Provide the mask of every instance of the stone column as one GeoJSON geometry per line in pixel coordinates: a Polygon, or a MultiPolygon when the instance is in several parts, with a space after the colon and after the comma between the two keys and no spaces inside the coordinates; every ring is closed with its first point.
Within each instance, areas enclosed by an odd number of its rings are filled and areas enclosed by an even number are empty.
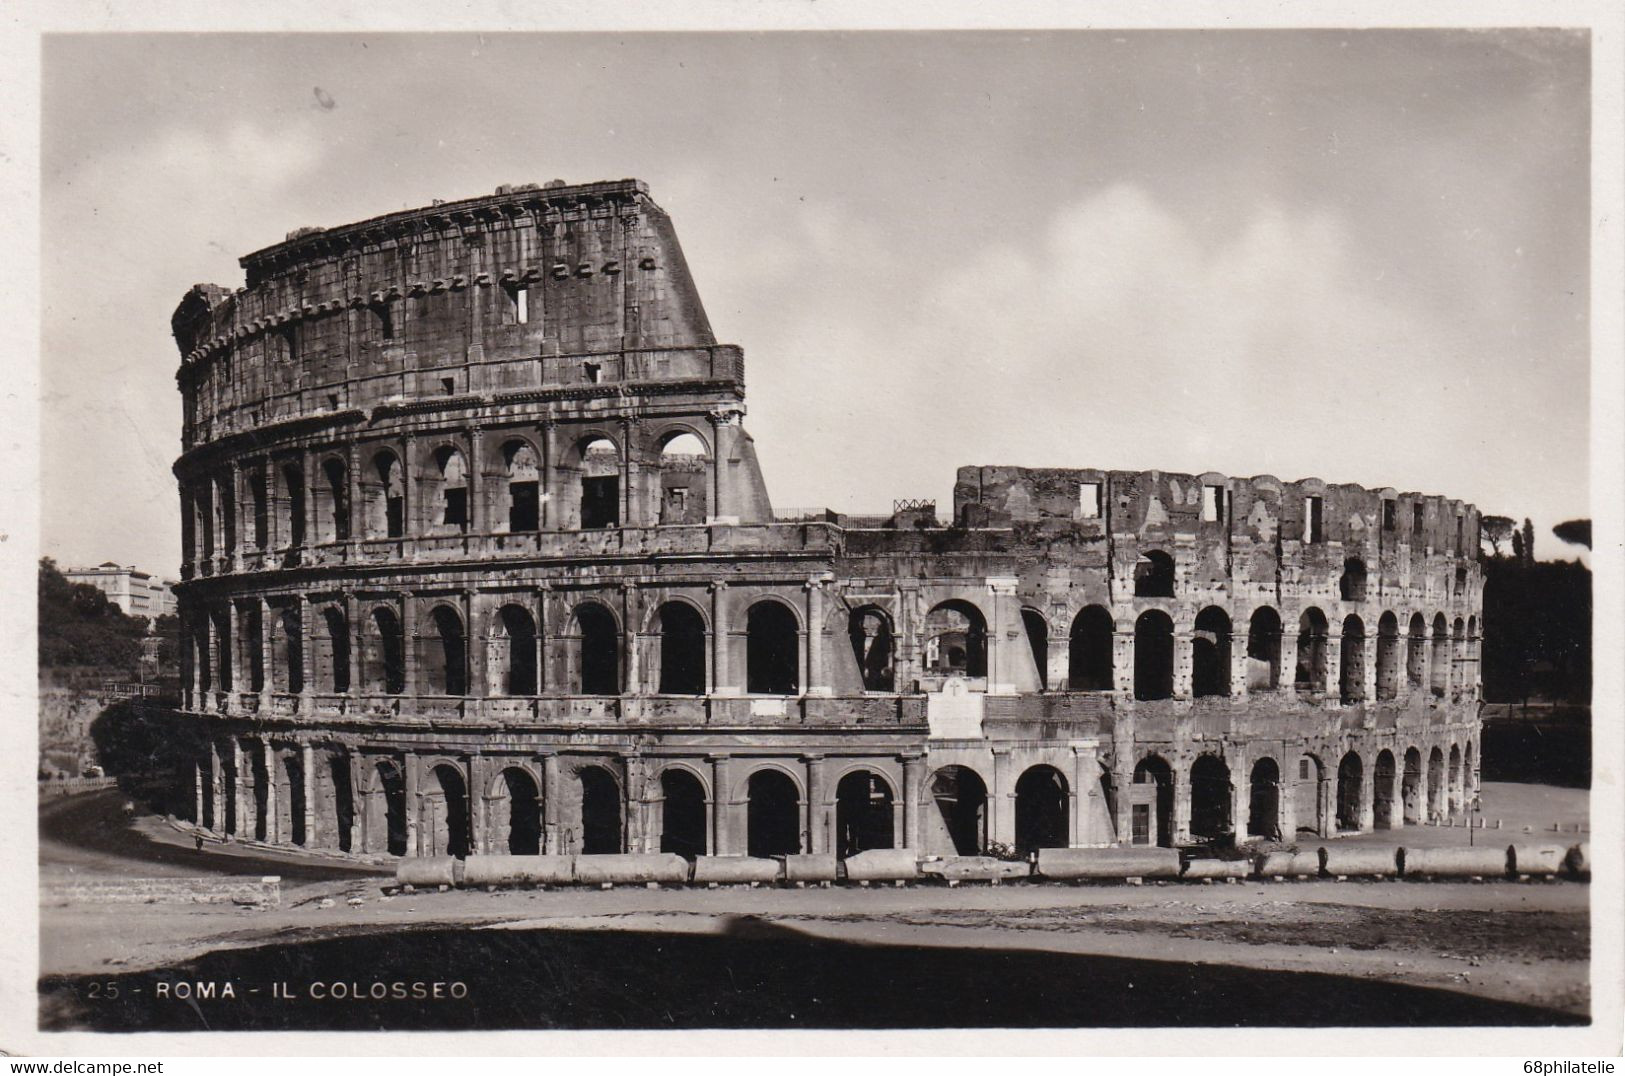
{"type": "Polygon", "coordinates": [[[410,697],[418,695],[418,655],[416,615],[416,603],[410,593],[402,592],[399,597],[401,612],[403,683],[403,695],[410,697]]]}
{"type": "Polygon", "coordinates": [[[1249,693],[1247,681],[1248,661],[1247,651],[1248,641],[1248,632],[1232,632],[1230,639],[1230,695],[1236,697],[1246,697],[1249,693]]]}
{"type": "Polygon", "coordinates": [[[485,757],[476,754],[468,757],[468,797],[471,832],[469,836],[470,853],[477,856],[489,853],[489,833],[490,823],[489,784],[485,757]]]}
{"type": "Polygon", "coordinates": [[[539,468],[540,530],[559,529],[560,523],[555,505],[556,487],[554,472],[557,464],[557,452],[555,444],[556,424],[550,421],[544,421],[539,425],[541,456],[539,468]]]}
{"type": "Polygon", "coordinates": [[[987,582],[992,610],[988,632],[988,682],[987,693],[991,695],[1009,695],[1015,693],[1014,680],[1015,662],[1011,653],[1011,646],[1017,644],[1025,646],[1025,641],[1011,639],[1012,632],[1009,620],[1013,608],[1017,580],[1013,577],[989,577],[987,582]]]}
{"type": "Polygon", "coordinates": [[[468,434],[470,453],[468,472],[468,529],[471,534],[485,534],[490,528],[487,521],[489,514],[485,500],[484,473],[483,429],[476,425],[470,427],[468,434]]]}
{"type": "Polygon", "coordinates": [[[407,854],[413,856],[424,856],[420,820],[422,796],[418,760],[414,754],[406,753],[402,756],[404,792],[404,806],[407,854]]]}
{"type": "Polygon", "coordinates": [[[628,694],[641,694],[641,599],[636,583],[622,583],[623,644],[625,653],[624,672],[624,691],[628,694]]]}
{"type": "Polygon", "coordinates": [[[1248,838],[1248,826],[1251,801],[1251,780],[1250,765],[1245,759],[1231,759],[1232,768],[1230,772],[1231,790],[1231,826],[1236,841],[1240,842],[1248,838]]]}
{"type": "Polygon", "coordinates": [[[993,747],[993,773],[987,803],[990,816],[987,821],[988,840],[1009,846],[1015,844],[1014,783],[1010,770],[1010,761],[1008,748],[993,747]]]}
{"type": "Polygon", "coordinates": [[[482,698],[491,693],[488,681],[488,659],[489,639],[487,633],[478,630],[478,622],[483,616],[483,611],[479,609],[477,592],[471,588],[465,588],[461,593],[461,600],[465,639],[463,646],[465,694],[474,698],[482,698]]]}
{"type": "Polygon", "coordinates": [[[727,611],[727,583],[719,581],[709,584],[712,600],[712,643],[713,649],[712,672],[712,693],[716,695],[736,695],[740,693],[731,680],[728,658],[729,630],[727,611]]]}
{"type": "Polygon", "coordinates": [[[1172,687],[1173,697],[1181,699],[1190,699],[1193,693],[1193,656],[1194,637],[1191,631],[1185,630],[1176,621],[1173,639],[1173,666],[1172,687]]]}
{"type": "Polygon", "coordinates": [[[713,813],[713,855],[734,855],[731,827],[733,808],[730,769],[730,756],[716,755],[709,758],[713,766],[712,785],[713,813]]]}
{"type": "Polygon", "coordinates": [[[657,851],[657,842],[653,838],[654,828],[650,823],[647,799],[647,760],[640,754],[627,754],[625,761],[626,783],[626,846],[629,851],[643,853],[657,851]]]}
{"type": "Polygon", "coordinates": [[[723,475],[724,467],[724,454],[723,450],[724,432],[728,422],[727,412],[713,411],[707,415],[711,428],[711,440],[709,464],[711,480],[709,494],[708,515],[712,521],[725,516],[723,475]]]}
{"type": "Polygon", "coordinates": [[[899,847],[918,850],[921,846],[920,817],[924,808],[922,803],[926,789],[925,756],[916,754],[902,756],[903,768],[902,772],[903,832],[899,847]]]}
{"type": "Polygon", "coordinates": [[[1132,700],[1134,692],[1135,636],[1131,625],[1129,631],[1114,631],[1113,640],[1114,653],[1113,660],[1114,693],[1119,701],[1132,700]]]}
{"type": "MultiPolygon", "coordinates": [[[[319,520],[315,453],[301,450],[299,458],[304,487],[303,505],[304,525],[304,546],[309,550],[320,543],[321,533],[319,527],[319,520]]],[[[310,563],[312,558],[307,555],[304,559],[304,563],[310,563]]]]}
{"type": "Polygon", "coordinates": [[[833,693],[827,683],[824,652],[825,643],[824,628],[823,581],[814,577],[802,585],[806,591],[807,639],[807,677],[804,688],[805,695],[828,696],[833,693]]]}
{"type": "Polygon", "coordinates": [[[542,753],[543,787],[542,791],[543,851],[547,854],[560,854],[564,851],[561,846],[559,827],[559,798],[560,790],[559,761],[556,752],[542,753]]]}
{"type": "Polygon", "coordinates": [[[259,637],[257,641],[261,658],[260,665],[261,669],[260,712],[263,715],[271,713],[273,689],[275,678],[271,640],[273,632],[269,602],[263,596],[258,599],[259,615],[259,637]]]}
{"type": "Polygon", "coordinates": [[[234,812],[234,834],[239,837],[245,834],[252,836],[255,830],[254,819],[254,806],[246,771],[245,757],[240,737],[232,736],[231,745],[233,762],[235,807],[234,812]]]}
{"type": "Polygon", "coordinates": [[[630,419],[624,419],[621,425],[621,434],[620,525],[622,529],[642,524],[633,520],[635,503],[633,488],[636,482],[636,465],[632,442],[636,427],[630,419]]]}
{"type": "Polygon", "coordinates": [[[231,675],[230,674],[231,692],[228,698],[228,712],[235,713],[241,710],[237,695],[246,688],[245,673],[239,659],[242,647],[239,610],[236,602],[229,600],[226,605],[229,640],[226,654],[223,659],[230,663],[231,675]]]}
{"type": "Polygon", "coordinates": [[[316,787],[314,771],[314,753],[310,741],[304,741],[299,745],[301,764],[304,839],[306,847],[316,847],[319,843],[317,837],[317,824],[318,814],[315,801],[316,787]]]}
{"type": "Polygon", "coordinates": [[[409,434],[403,438],[401,449],[402,489],[402,525],[403,535],[413,552],[410,559],[416,559],[415,548],[409,541],[424,531],[417,518],[418,507],[416,437],[409,434]]]}
{"type": "Polygon", "coordinates": [[[308,716],[314,709],[312,697],[316,690],[312,640],[311,609],[308,597],[303,593],[296,595],[296,605],[301,635],[297,641],[290,640],[290,646],[297,645],[301,674],[299,710],[308,716]]]}
{"type": "Polygon", "coordinates": [[[1173,816],[1172,825],[1173,839],[1176,844],[1190,843],[1191,837],[1190,827],[1191,817],[1191,787],[1188,767],[1186,760],[1177,756],[1169,759],[1172,772],[1173,796],[1173,816]]]}
{"type": "Polygon", "coordinates": [[[1096,786],[1092,772],[1096,764],[1095,746],[1092,741],[1074,741],[1071,745],[1073,753],[1072,772],[1068,779],[1070,787],[1070,819],[1068,837],[1068,847],[1083,847],[1093,843],[1089,834],[1090,800],[1096,793],[1096,786]]]}
{"type": "Polygon", "coordinates": [[[354,541],[362,536],[366,531],[361,492],[361,461],[359,444],[353,441],[347,447],[346,488],[346,515],[349,540],[354,541]]]}
{"type": "Polygon", "coordinates": [[[273,743],[268,739],[261,739],[260,744],[262,764],[264,768],[265,780],[264,802],[265,806],[265,840],[272,845],[282,843],[286,835],[281,832],[280,818],[278,758],[273,743]]]}
{"type": "Polygon", "coordinates": [[[1325,695],[1327,705],[1341,705],[1341,657],[1342,643],[1340,633],[1329,629],[1325,642],[1326,660],[1325,695]]]}
{"type": "Polygon", "coordinates": [[[804,815],[806,834],[802,847],[810,853],[821,854],[833,851],[829,837],[828,808],[826,801],[825,779],[826,759],[822,754],[803,755],[807,793],[806,811],[804,815]]]}

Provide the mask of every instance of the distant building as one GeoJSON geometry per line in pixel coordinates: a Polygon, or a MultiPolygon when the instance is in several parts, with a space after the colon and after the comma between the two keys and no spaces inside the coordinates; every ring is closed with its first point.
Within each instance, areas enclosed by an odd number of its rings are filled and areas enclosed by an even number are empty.
{"type": "Polygon", "coordinates": [[[92,568],[66,568],[62,574],[72,583],[86,583],[98,588],[127,615],[152,618],[176,614],[176,600],[169,581],[159,579],[132,566],[124,567],[109,561],[92,568]]]}

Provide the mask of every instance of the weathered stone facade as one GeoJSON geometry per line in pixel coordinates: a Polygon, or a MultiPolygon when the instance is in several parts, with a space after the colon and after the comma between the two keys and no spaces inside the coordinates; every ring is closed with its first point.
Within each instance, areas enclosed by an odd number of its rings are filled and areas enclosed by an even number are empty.
{"type": "Polygon", "coordinates": [[[1283,837],[1409,824],[1462,810],[1477,788],[1480,583],[1475,508],[1439,497],[1267,477],[970,467],[959,470],[951,522],[906,502],[889,518],[774,513],[744,426],[743,354],[715,341],[669,219],[638,181],[514,188],[332,229],[303,229],[244,260],[246,288],[194,287],[173,315],[186,417],[178,475],[184,522],[185,719],[201,736],[193,802],[197,822],[226,834],[361,853],[674,851],[718,855],[915,848],[925,852],[1283,837]]]}

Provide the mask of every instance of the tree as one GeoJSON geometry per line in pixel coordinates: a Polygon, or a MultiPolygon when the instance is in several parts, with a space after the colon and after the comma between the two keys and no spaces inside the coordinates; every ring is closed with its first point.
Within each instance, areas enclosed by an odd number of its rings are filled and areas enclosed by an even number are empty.
{"type": "Polygon", "coordinates": [[[1554,535],[1566,543],[1582,545],[1588,549],[1592,548],[1591,519],[1577,519],[1561,522],[1552,528],[1554,535]]]}
{"type": "Polygon", "coordinates": [[[1526,516],[1522,526],[1522,537],[1523,559],[1525,564],[1532,564],[1535,559],[1534,529],[1530,520],[1526,516]]]}
{"type": "Polygon", "coordinates": [[[1503,547],[1513,535],[1516,525],[1510,517],[1485,515],[1480,518],[1481,541],[1490,543],[1492,557],[1499,558],[1503,556],[1503,547]]]}
{"type": "Polygon", "coordinates": [[[38,622],[39,662],[41,666],[94,665],[118,667],[133,670],[140,660],[140,639],[145,634],[146,620],[128,617],[94,585],[70,583],[49,557],[40,561],[38,577],[38,622]]]}

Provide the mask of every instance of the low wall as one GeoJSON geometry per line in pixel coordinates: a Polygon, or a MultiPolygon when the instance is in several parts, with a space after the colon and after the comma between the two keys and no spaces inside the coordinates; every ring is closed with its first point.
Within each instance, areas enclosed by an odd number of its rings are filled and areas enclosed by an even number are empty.
{"type": "Polygon", "coordinates": [[[268,876],[256,879],[238,878],[184,878],[51,881],[40,884],[41,901],[49,903],[130,903],[280,905],[280,877],[268,876]]]}

